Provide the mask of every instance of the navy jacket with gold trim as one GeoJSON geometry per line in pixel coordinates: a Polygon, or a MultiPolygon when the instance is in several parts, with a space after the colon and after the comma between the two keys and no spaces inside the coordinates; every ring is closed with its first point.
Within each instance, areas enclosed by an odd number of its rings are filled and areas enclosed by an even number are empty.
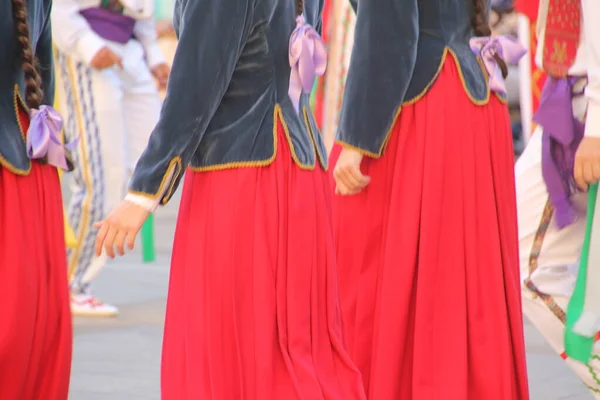
{"type": "MultiPolygon", "coordinates": [[[[447,55],[451,54],[457,61],[466,92],[475,104],[486,104],[490,94],[486,74],[476,55],[470,49],[469,40],[474,34],[471,24],[472,0],[358,0],[354,47],[352,53],[336,140],[371,157],[381,157],[389,134],[401,110],[401,105],[417,101],[433,85],[447,55]]],[[[447,93],[450,102],[453,94],[447,93]]]]}
{"type": "MultiPolygon", "coordinates": [[[[181,178],[184,169],[188,166],[197,171],[269,165],[274,158],[277,146],[275,123],[278,116],[283,120],[295,162],[304,168],[314,168],[317,163],[326,166],[325,148],[308,107],[308,96],[303,94],[300,103],[300,113],[296,113],[288,94],[290,71],[288,56],[289,38],[296,25],[295,0],[177,0],[175,5],[174,24],[179,40],[166,97],[157,126],[151,135],[148,146],[137,164],[130,186],[130,193],[155,199],[160,196],[162,205],[168,201],[181,178]]],[[[306,21],[319,31],[322,0],[304,0],[306,21]]]]}
{"type": "MultiPolygon", "coordinates": [[[[25,86],[24,75],[20,65],[20,49],[16,37],[12,14],[12,1],[5,0],[0,2],[0,165],[16,174],[25,175],[30,172],[31,162],[27,155],[25,139],[17,121],[17,105],[24,96],[23,90],[25,86]]],[[[50,15],[52,0],[28,0],[29,28],[32,47],[40,63],[42,86],[45,94],[43,104],[52,106],[54,102],[54,79],[52,42],[50,20],[50,15]]]]}

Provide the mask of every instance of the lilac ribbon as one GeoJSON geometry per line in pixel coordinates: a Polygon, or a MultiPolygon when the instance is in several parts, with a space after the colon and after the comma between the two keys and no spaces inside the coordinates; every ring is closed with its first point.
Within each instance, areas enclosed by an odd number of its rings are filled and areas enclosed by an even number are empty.
{"type": "Polygon", "coordinates": [[[298,112],[301,93],[310,93],[312,89],[316,76],[320,76],[324,74],[327,62],[327,56],[326,45],[320,36],[313,27],[307,24],[303,16],[298,16],[296,20],[297,24],[290,38],[289,45],[289,61],[291,68],[291,72],[290,83],[288,93],[297,112],[298,112]]]}
{"type": "Polygon", "coordinates": [[[571,201],[571,196],[576,190],[573,173],[576,150],[584,135],[584,124],[573,116],[572,101],[574,97],[581,96],[583,92],[574,92],[574,86],[580,77],[558,78],[548,77],[543,89],[538,110],[533,117],[533,121],[542,126],[542,173],[549,195],[549,199],[555,209],[556,222],[559,228],[563,228],[574,222],[577,217],[577,212],[571,201]]]}
{"type": "Polygon", "coordinates": [[[30,125],[27,134],[27,151],[29,159],[39,159],[46,158],[48,164],[67,170],[68,170],[65,148],[70,149],[76,145],[78,140],[63,146],[59,138],[63,123],[61,116],[55,109],[49,106],[43,105],[38,109],[34,109],[30,110],[30,125]]]}
{"type": "Polygon", "coordinates": [[[472,51],[476,54],[480,55],[489,76],[489,80],[490,90],[506,95],[506,90],[504,81],[501,70],[493,56],[497,55],[506,62],[510,64],[514,64],[527,53],[527,50],[523,47],[519,41],[512,37],[506,36],[499,36],[497,37],[475,37],[470,39],[470,46],[472,51]]]}

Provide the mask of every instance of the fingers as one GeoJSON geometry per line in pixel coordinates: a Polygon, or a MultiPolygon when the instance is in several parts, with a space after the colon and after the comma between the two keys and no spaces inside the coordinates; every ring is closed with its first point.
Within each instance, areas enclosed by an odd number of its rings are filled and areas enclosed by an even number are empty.
{"type": "Polygon", "coordinates": [[[104,241],[104,249],[106,253],[111,259],[115,258],[114,247],[114,245],[115,239],[119,230],[119,228],[113,225],[112,224],[109,228],[104,241]]]}
{"type": "Polygon", "coordinates": [[[361,171],[359,166],[353,166],[353,168],[349,168],[348,173],[350,178],[356,186],[356,187],[360,187],[360,189],[364,188],[370,181],[370,177],[364,175],[361,171]]]}
{"type": "Polygon", "coordinates": [[[584,163],[582,168],[583,170],[583,178],[587,184],[593,183],[595,181],[593,164],[589,162],[585,162],[587,163],[584,163]]]}
{"type": "Polygon", "coordinates": [[[120,69],[123,69],[122,58],[121,58],[115,54],[112,55],[111,66],[116,66],[120,69]]]}
{"type": "Polygon", "coordinates": [[[350,165],[340,166],[338,165],[334,171],[334,176],[336,183],[336,194],[345,195],[352,195],[360,193],[370,182],[370,177],[363,175],[358,165],[348,164],[350,165]]]}
{"type": "Polygon", "coordinates": [[[108,224],[106,224],[104,220],[95,224],[94,225],[95,228],[99,228],[99,231],[96,238],[95,247],[95,252],[96,256],[100,256],[102,252],[103,245],[109,228],[108,224]]]}
{"type": "Polygon", "coordinates": [[[577,185],[581,190],[586,191],[591,183],[599,182],[600,178],[600,163],[584,160],[576,160],[574,167],[574,178],[577,185]]]}
{"type": "Polygon", "coordinates": [[[363,175],[357,167],[351,166],[353,167],[337,169],[334,172],[334,177],[336,181],[336,193],[343,195],[354,195],[359,193],[370,183],[370,178],[363,175]]]}
{"type": "Polygon", "coordinates": [[[125,248],[124,250],[125,241],[127,237],[127,231],[120,229],[115,237],[115,239],[114,244],[116,248],[119,255],[122,256],[125,254],[125,248]]]}
{"type": "Polygon", "coordinates": [[[95,228],[100,228],[96,239],[95,248],[95,254],[99,257],[102,253],[103,248],[110,258],[115,258],[115,247],[117,253],[122,256],[125,254],[125,244],[130,250],[134,249],[136,237],[139,232],[139,230],[120,227],[103,222],[94,224],[95,228]]]}
{"type": "Polygon", "coordinates": [[[135,240],[138,233],[137,231],[129,231],[127,235],[127,245],[130,250],[133,250],[135,245],[135,240]]]}
{"type": "Polygon", "coordinates": [[[593,172],[593,176],[594,182],[598,182],[596,181],[600,180],[600,162],[595,162],[597,163],[593,163],[593,167],[592,168],[593,172]]]}

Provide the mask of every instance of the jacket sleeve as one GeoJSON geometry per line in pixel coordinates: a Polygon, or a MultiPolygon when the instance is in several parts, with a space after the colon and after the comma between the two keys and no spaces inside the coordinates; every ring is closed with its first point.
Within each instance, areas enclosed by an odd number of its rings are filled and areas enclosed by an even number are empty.
{"type": "Polygon", "coordinates": [[[54,106],[55,90],[54,60],[51,25],[50,10],[52,6],[50,4],[46,19],[43,26],[42,32],[36,47],[36,55],[40,65],[40,69],[42,84],[42,88],[44,92],[43,104],[51,106],[54,106]]]}
{"type": "Polygon", "coordinates": [[[201,140],[228,87],[242,49],[248,37],[253,6],[249,0],[181,0],[176,10],[175,25],[179,38],[164,104],[157,124],[150,137],[148,145],[137,164],[130,184],[129,193],[141,195],[153,199],[160,198],[162,204],[166,204],[175,190],[181,178],[183,171],[189,163],[201,140]]]}
{"type": "Polygon", "coordinates": [[[381,99],[397,99],[397,104],[392,105],[399,110],[406,94],[415,66],[419,33],[417,0],[366,0],[358,2],[358,8],[354,44],[343,99],[343,103],[337,135],[337,141],[344,145],[358,150],[371,157],[379,157],[382,153],[389,132],[395,119],[389,117],[389,104],[380,107],[381,99]]]}
{"type": "Polygon", "coordinates": [[[54,0],[52,16],[52,24],[54,28],[53,34],[54,42],[60,50],[69,55],[76,55],[88,65],[94,57],[106,44],[105,40],[93,31],[87,21],[80,14],[80,7],[77,0],[54,0]]]}
{"type": "Polygon", "coordinates": [[[134,28],[134,35],[142,45],[144,49],[148,66],[152,68],[158,65],[166,62],[166,61],[158,45],[157,41],[156,24],[154,19],[145,19],[136,21],[134,28]]]}

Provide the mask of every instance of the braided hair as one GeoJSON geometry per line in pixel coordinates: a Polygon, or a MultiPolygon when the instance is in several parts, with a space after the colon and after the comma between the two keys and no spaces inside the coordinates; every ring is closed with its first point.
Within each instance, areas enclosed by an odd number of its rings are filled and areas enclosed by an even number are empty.
{"type": "Polygon", "coordinates": [[[28,22],[28,12],[26,0],[12,0],[12,5],[13,17],[17,40],[21,50],[20,56],[21,60],[21,67],[25,76],[25,103],[31,109],[37,109],[41,105],[43,94],[41,78],[38,67],[38,62],[35,56],[31,45],[30,36],[30,32],[28,22]]]}
{"type": "MultiPolygon", "coordinates": [[[[471,21],[472,27],[474,31],[476,36],[480,37],[487,36],[491,36],[491,29],[488,22],[487,8],[486,6],[487,0],[473,0],[473,12],[471,21]]],[[[506,78],[508,74],[508,68],[505,62],[501,57],[496,54],[494,57],[498,66],[500,69],[504,78],[506,78]]]]}

